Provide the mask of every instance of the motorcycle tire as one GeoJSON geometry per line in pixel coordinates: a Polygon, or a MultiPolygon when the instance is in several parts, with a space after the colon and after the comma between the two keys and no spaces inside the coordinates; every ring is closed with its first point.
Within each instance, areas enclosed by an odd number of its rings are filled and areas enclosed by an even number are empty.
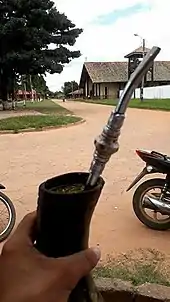
{"type": "Polygon", "coordinates": [[[133,208],[136,215],[139,220],[146,226],[154,230],[164,231],[170,229],[170,218],[169,216],[169,221],[166,220],[165,222],[161,221],[155,222],[151,217],[149,220],[149,216],[144,214],[141,209],[143,207],[142,204],[143,197],[146,192],[153,188],[163,188],[165,185],[165,180],[163,179],[156,178],[154,179],[148,180],[140,185],[135,192],[133,198],[133,208]]]}
{"type": "Polygon", "coordinates": [[[9,215],[9,219],[8,223],[6,227],[3,231],[0,231],[0,242],[4,241],[9,236],[13,229],[15,224],[16,218],[16,212],[14,206],[12,202],[6,195],[1,192],[0,193],[0,203],[3,203],[7,209],[9,215]]]}

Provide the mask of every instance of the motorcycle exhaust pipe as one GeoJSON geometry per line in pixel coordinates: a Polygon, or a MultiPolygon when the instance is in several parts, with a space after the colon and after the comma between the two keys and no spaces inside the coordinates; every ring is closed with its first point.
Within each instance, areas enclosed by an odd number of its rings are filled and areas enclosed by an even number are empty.
{"type": "Polygon", "coordinates": [[[149,200],[148,196],[145,196],[143,204],[145,208],[152,210],[157,210],[157,207],[149,200]]]}
{"type": "Polygon", "coordinates": [[[169,215],[170,217],[170,203],[167,203],[157,199],[147,196],[144,200],[144,204],[146,208],[158,211],[163,215],[169,215]]]}

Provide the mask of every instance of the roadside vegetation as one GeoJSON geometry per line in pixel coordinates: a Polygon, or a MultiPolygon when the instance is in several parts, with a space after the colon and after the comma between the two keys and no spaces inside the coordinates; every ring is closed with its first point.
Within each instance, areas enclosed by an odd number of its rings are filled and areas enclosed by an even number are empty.
{"type": "Polygon", "coordinates": [[[44,100],[46,101],[32,103],[27,101],[25,109],[23,108],[23,104],[19,104],[15,112],[16,116],[7,117],[0,120],[0,131],[4,131],[13,130],[16,134],[21,130],[28,129],[43,130],[43,128],[52,127],[60,127],[64,125],[67,125],[75,123],[81,120],[81,118],[73,116],[73,113],[69,111],[55,103],[49,100],[44,100]]]}
{"type": "MultiPolygon", "coordinates": [[[[142,102],[138,99],[132,99],[130,102],[128,107],[131,108],[147,109],[151,110],[155,110],[170,111],[170,99],[147,99],[142,102]]],[[[84,102],[96,104],[107,105],[112,106],[116,106],[118,102],[118,100],[106,99],[98,99],[96,100],[80,100],[78,101],[84,102]]],[[[77,101],[76,99],[75,101],[77,101]]]]}

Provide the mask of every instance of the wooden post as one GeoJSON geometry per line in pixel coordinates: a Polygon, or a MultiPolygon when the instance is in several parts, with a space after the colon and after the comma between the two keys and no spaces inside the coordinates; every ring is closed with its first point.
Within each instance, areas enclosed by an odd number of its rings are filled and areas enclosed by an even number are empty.
{"type": "Polygon", "coordinates": [[[136,99],[136,89],[134,92],[134,99],[136,99]]]}

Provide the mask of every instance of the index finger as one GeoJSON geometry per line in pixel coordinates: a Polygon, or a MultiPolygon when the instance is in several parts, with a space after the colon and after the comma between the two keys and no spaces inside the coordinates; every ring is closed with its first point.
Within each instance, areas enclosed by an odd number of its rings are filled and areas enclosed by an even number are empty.
{"type": "Polygon", "coordinates": [[[7,243],[5,244],[4,249],[13,250],[16,248],[27,247],[32,247],[34,239],[36,222],[36,211],[25,216],[23,220],[21,221],[16,230],[7,243]]]}

